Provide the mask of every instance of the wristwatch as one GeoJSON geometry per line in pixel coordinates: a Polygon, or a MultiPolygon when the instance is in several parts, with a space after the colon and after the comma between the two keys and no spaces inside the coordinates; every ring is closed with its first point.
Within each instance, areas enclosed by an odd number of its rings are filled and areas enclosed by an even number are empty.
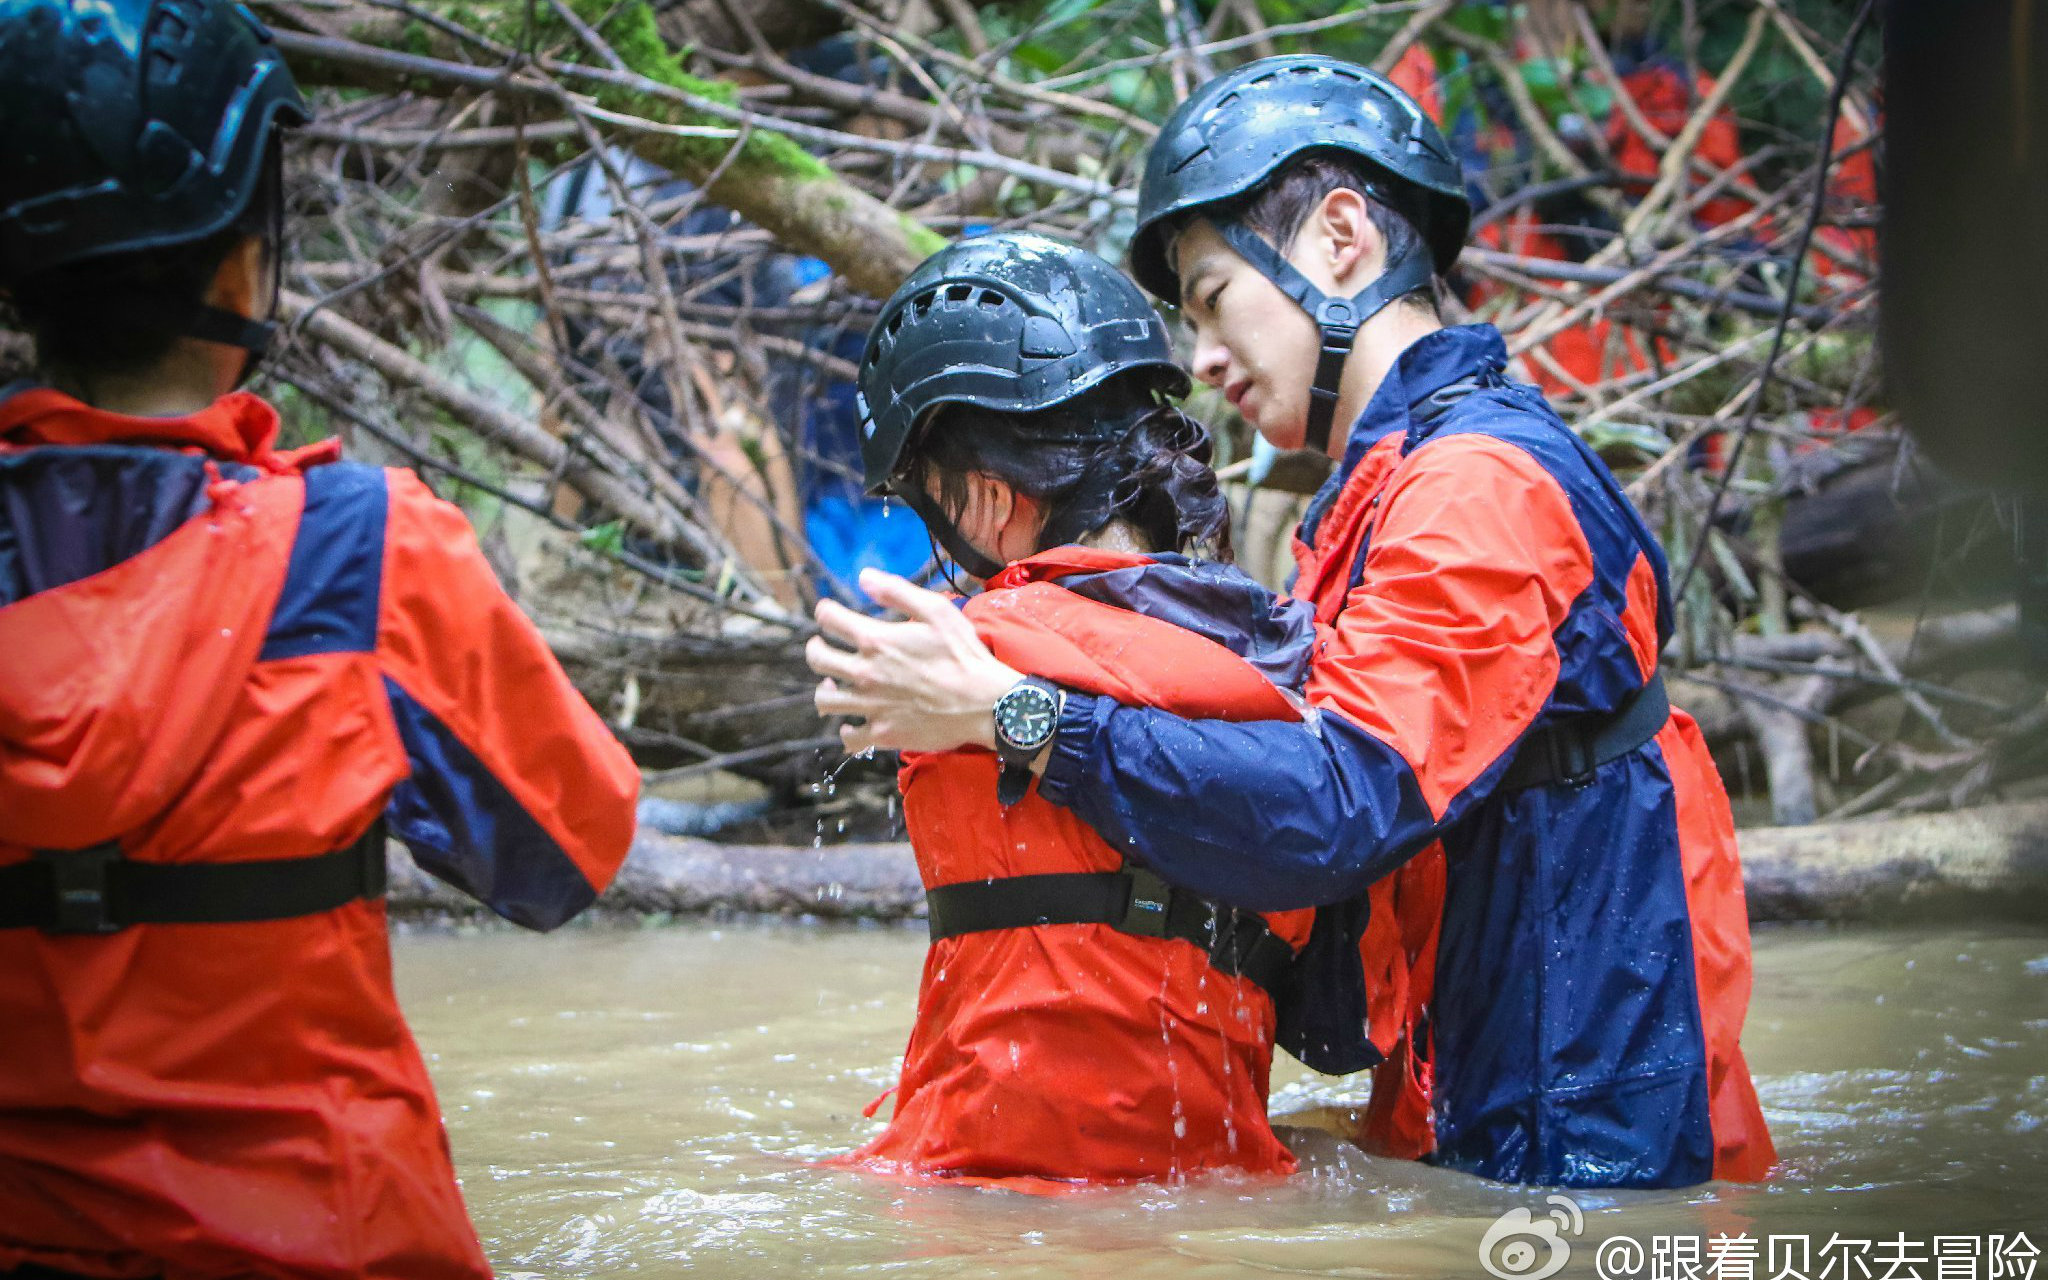
{"type": "Polygon", "coordinates": [[[1007,807],[1026,795],[1031,777],[1030,764],[1054,737],[1065,698],[1058,686],[1038,677],[1025,677],[1000,697],[994,705],[995,735],[1000,766],[997,800],[1007,807]]]}

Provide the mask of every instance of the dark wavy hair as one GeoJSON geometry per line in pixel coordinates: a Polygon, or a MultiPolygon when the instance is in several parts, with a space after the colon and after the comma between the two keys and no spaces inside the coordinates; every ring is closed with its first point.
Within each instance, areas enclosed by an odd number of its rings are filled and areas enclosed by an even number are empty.
{"type": "Polygon", "coordinates": [[[977,472],[993,475],[1046,507],[1046,547],[1080,540],[1116,519],[1129,523],[1149,550],[1179,552],[1222,561],[1231,559],[1229,507],[1212,468],[1212,439],[1204,426],[1157,396],[1142,376],[1118,377],[1050,409],[1027,413],[1009,413],[963,404],[947,404],[932,412],[911,441],[899,483],[925,489],[934,480],[941,509],[956,519],[967,504],[967,477],[977,472]]]}

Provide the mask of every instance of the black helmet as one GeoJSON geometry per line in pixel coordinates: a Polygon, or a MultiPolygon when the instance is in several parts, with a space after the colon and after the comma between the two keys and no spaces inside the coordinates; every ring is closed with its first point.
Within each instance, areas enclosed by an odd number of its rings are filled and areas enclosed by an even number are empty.
{"type": "Polygon", "coordinates": [[[1320,453],[1327,445],[1341,373],[1359,327],[1393,300],[1426,285],[1454,265],[1469,226],[1470,208],[1459,165],[1443,136],[1410,96],[1367,68],[1323,56],[1289,55],[1253,61],[1207,84],[1173,111],[1147,156],[1131,253],[1132,273],[1145,288],[1170,303],[1179,301],[1178,273],[1166,254],[1168,223],[1178,214],[1247,196],[1293,157],[1312,151],[1338,151],[1357,157],[1385,175],[1365,192],[1411,222],[1430,250],[1427,261],[1416,251],[1387,263],[1379,279],[1351,299],[1328,298],[1288,263],[1282,252],[1236,220],[1218,219],[1218,228],[1228,243],[1307,311],[1322,329],[1322,351],[1310,403],[1307,445],[1320,453]]]}
{"type": "Polygon", "coordinates": [[[922,262],[885,304],[869,334],[857,377],[864,475],[871,494],[886,492],[913,429],[929,409],[944,403],[963,403],[1006,412],[1030,412],[1052,408],[1122,373],[1143,371],[1166,396],[1181,396],[1190,388],[1187,376],[1174,361],[1166,326],[1145,296],[1119,269],[1087,250],[1051,237],[1023,232],[1000,232],[959,241],[922,262]]]}
{"type": "Polygon", "coordinates": [[[1132,274],[1147,290],[1168,301],[1178,301],[1178,275],[1165,253],[1166,222],[1176,214],[1250,193],[1291,158],[1312,150],[1337,150],[1359,157],[1387,173],[1386,185],[1369,193],[1402,214],[1429,244],[1437,274],[1447,273],[1460,253],[1471,217],[1460,166],[1440,131],[1409,95],[1367,68],[1324,56],[1288,55],[1253,61],[1211,82],[1184,101],[1167,120],[1146,158],[1131,254],[1132,274]]]}
{"type": "Polygon", "coordinates": [[[303,123],[311,114],[269,33],[244,6],[222,0],[0,0],[0,282],[96,256],[164,247],[201,239],[230,226],[245,210],[262,179],[270,130],[279,123],[303,123]]]}

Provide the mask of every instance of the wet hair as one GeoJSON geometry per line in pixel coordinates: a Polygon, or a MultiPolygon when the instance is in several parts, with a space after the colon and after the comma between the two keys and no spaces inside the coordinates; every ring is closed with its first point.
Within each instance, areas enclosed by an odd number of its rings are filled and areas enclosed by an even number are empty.
{"type": "Polygon", "coordinates": [[[21,328],[33,337],[37,369],[123,374],[145,370],[163,358],[181,334],[183,316],[200,300],[230,252],[249,235],[264,239],[276,257],[282,208],[281,148],[273,133],[261,176],[245,209],[228,226],[203,238],[174,245],[93,257],[8,281],[5,300],[21,328]]]}
{"type": "MultiPolygon", "coordinates": [[[[1387,186],[1385,173],[1348,152],[1339,150],[1312,150],[1298,154],[1248,194],[1216,210],[1198,209],[1181,216],[1172,231],[1173,238],[1198,216],[1233,218],[1255,231],[1286,253],[1312,213],[1332,191],[1349,188],[1364,199],[1369,220],[1384,240],[1389,263],[1408,251],[1429,255],[1431,250],[1412,221],[1371,193],[1387,186]]],[[[1410,292],[1400,299],[1440,316],[1437,291],[1441,282],[1433,276],[1431,284],[1410,292]]],[[[1166,245],[1169,261],[1175,249],[1171,237],[1166,245]]]]}
{"type": "Polygon", "coordinates": [[[954,519],[966,508],[969,475],[982,472],[998,478],[1045,507],[1047,532],[1056,534],[1080,522],[1064,540],[1078,540],[1116,519],[1129,523],[1149,550],[1181,552],[1224,561],[1231,559],[1229,506],[1210,464],[1213,441],[1203,425],[1155,395],[1143,377],[1126,374],[1047,410],[1015,414],[958,403],[943,405],[927,417],[907,449],[899,483],[924,491],[934,478],[940,507],[954,519]]]}

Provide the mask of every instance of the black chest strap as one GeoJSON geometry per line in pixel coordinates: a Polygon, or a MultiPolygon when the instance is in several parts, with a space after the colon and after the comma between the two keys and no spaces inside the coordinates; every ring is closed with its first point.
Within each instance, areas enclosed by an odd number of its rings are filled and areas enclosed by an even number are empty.
{"type": "Polygon", "coordinates": [[[1653,673],[1649,681],[1624,704],[1610,714],[1573,717],[1532,731],[1524,738],[1497,789],[1504,792],[1557,783],[1576,786],[1585,784],[1599,766],[1630,753],[1655,738],[1669,718],[1670,708],[1661,673],[1653,673]]]}
{"type": "Polygon", "coordinates": [[[342,849],[318,856],[228,863],[159,864],[128,860],[114,841],[78,850],[38,850],[30,861],[0,868],[0,928],[34,927],[51,933],[102,934],[141,924],[258,922],[305,916],[335,909],[355,900],[382,897],[386,886],[385,825],[381,817],[358,839],[342,849]]]}
{"type": "Polygon", "coordinates": [[[927,890],[928,920],[932,942],[974,932],[1064,924],[1104,924],[1131,935],[1187,941],[1204,951],[1211,965],[1229,976],[1246,978],[1275,995],[1295,953],[1256,913],[1237,910],[1172,887],[1148,870],[1129,867],[1117,872],[1040,874],[959,883],[927,890]]]}

